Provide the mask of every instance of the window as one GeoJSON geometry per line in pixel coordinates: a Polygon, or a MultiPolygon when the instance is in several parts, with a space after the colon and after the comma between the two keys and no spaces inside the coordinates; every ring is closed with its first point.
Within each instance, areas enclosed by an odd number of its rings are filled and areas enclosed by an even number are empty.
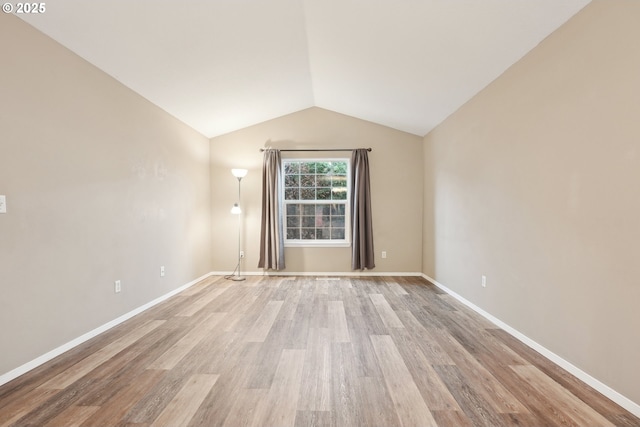
{"type": "Polygon", "coordinates": [[[350,163],[348,159],[283,159],[283,165],[284,177],[283,181],[285,221],[285,246],[349,246],[348,214],[350,193],[349,188],[350,163]]]}

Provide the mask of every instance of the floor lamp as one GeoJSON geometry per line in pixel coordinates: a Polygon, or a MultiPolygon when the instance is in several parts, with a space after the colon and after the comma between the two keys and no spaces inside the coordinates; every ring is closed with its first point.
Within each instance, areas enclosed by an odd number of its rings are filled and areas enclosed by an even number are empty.
{"type": "Polygon", "coordinates": [[[238,182],[238,201],[233,206],[231,210],[232,214],[238,215],[238,263],[236,269],[232,275],[227,277],[230,279],[236,281],[241,281],[246,279],[241,274],[241,262],[242,258],[241,239],[242,220],[241,215],[242,211],[240,207],[241,197],[241,181],[243,177],[245,177],[248,171],[245,169],[232,169],[232,174],[237,178],[238,182]]]}

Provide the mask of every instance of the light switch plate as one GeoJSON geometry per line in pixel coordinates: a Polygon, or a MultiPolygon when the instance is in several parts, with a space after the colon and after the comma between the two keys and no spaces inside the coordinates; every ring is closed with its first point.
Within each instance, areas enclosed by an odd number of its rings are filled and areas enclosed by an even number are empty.
{"type": "Polygon", "coordinates": [[[4,195],[0,195],[0,213],[6,213],[6,196],[4,195]]]}

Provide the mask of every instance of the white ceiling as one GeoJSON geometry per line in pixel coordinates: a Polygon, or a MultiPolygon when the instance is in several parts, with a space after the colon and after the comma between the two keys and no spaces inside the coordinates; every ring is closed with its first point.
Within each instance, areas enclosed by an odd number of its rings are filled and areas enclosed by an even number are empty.
{"type": "Polygon", "coordinates": [[[588,0],[169,0],[58,0],[46,3],[46,13],[39,15],[17,15],[163,109],[208,137],[213,137],[313,106],[324,108],[422,136],[427,133],[587,4],[588,0]]]}

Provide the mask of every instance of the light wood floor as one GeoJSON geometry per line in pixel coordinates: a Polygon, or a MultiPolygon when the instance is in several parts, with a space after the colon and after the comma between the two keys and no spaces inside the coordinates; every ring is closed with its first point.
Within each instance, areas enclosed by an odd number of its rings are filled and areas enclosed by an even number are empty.
{"type": "Polygon", "coordinates": [[[640,426],[640,420],[420,278],[393,277],[322,279],[299,277],[249,277],[246,282],[233,282],[214,276],[0,388],[0,426],[360,426],[640,426]]]}

